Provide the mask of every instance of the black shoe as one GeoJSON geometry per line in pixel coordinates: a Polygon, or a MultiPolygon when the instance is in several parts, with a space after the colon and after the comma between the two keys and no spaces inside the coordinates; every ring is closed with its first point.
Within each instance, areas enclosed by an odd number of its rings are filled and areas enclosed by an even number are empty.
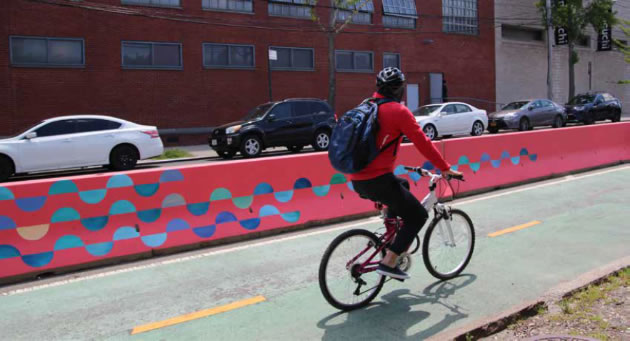
{"type": "Polygon", "coordinates": [[[378,274],[391,277],[395,279],[402,280],[409,279],[410,277],[408,274],[401,270],[397,267],[393,268],[385,265],[381,263],[379,263],[379,265],[376,271],[378,274]]]}

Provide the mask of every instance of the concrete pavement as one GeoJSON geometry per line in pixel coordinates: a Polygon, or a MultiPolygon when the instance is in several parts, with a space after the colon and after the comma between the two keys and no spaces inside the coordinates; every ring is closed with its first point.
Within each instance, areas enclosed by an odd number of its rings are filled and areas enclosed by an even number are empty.
{"type": "Polygon", "coordinates": [[[96,270],[47,281],[0,289],[0,331],[6,340],[106,339],[177,340],[352,340],[374,339],[383,340],[423,339],[483,320],[522,303],[536,299],[553,287],[629,255],[630,235],[630,182],[630,165],[616,167],[460,200],[453,204],[470,214],[477,230],[477,243],[472,261],[462,276],[447,282],[439,282],[430,277],[418,255],[411,271],[412,279],[401,283],[390,280],[371,306],[349,313],[340,313],[326,303],[319,290],[317,272],[320,259],[326,247],[335,236],[350,228],[376,229],[380,223],[374,218],[255,241],[149,260],[119,267],[96,270]],[[144,333],[130,335],[136,327],[191,313],[253,298],[260,296],[266,298],[262,302],[144,333]],[[525,229],[491,238],[487,234],[536,220],[541,223],[525,229]]]}

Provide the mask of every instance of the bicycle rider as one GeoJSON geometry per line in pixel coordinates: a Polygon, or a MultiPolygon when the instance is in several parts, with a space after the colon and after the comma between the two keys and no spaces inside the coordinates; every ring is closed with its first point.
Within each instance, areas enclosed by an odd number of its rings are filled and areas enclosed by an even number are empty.
{"type": "MultiPolygon", "coordinates": [[[[392,245],[388,248],[385,256],[378,266],[377,273],[399,279],[407,279],[411,277],[397,266],[398,257],[406,251],[428,218],[428,213],[417,198],[409,190],[409,182],[393,175],[396,152],[401,142],[400,138],[393,148],[388,148],[380,154],[364,169],[356,173],[350,175],[354,189],[361,197],[384,204],[388,207],[388,217],[400,217],[405,222],[398,232],[392,245]]],[[[373,94],[372,98],[390,98],[396,101],[386,103],[379,106],[378,114],[379,130],[377,136],[377,141],[381,141],[381,147],[403,134],[412,141],[417,150],[446,175],[462,176],[461,172],[450,170],[450,166],[425,135],[408,108],[400,103],[404,94],[405,84],[405,75],[396,67],[387,67],[378,73],[376,83],[377,91],[373,94]]]]}

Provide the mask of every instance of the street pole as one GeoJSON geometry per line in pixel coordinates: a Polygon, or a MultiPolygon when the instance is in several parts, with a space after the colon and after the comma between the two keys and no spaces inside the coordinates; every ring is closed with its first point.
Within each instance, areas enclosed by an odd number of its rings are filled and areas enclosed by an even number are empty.
{"type": "Polygon", "coordinates": [[[276,52],[269,47],[268,48],[268,83],[269,97],[269,101],[272,102],[272,88],[271,69],[271,61],[273,57],[274,57],[276,52]],[[274,55],[272,55],[272,50],[273,52],[274,55]]]}
{"type": "Polygon", "coordinates": [[[551,0],[546,0],[547,25],[547,38],[548,60],[547,83],[547,96],[549,100],[553,100],[553,92],[552,87],[553,83],[552,72],[552,63],[553,57],[552,42],[554,38],[553,33],[552,21],[551,4],[551,0]]]}

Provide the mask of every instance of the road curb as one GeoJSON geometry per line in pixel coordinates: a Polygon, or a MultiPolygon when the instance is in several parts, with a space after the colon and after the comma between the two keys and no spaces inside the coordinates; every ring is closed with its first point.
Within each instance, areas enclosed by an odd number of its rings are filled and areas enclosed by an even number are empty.
{"type": "Polygon", "coordinates": [[[523,318],[535,316],[539,307],[548,305],[571,295],[593,284],[599,283],[610,276],[630,266],[630,255],[596,269],[587,272],[572,280],[563,282],[552,288],[535,300],[528,301],[514,306],[507,310],[489,317],[481,319],[451,331],[435,335],[426,340],[475,340],[495,334],[505,329],[511,324],[523,318]]]}

